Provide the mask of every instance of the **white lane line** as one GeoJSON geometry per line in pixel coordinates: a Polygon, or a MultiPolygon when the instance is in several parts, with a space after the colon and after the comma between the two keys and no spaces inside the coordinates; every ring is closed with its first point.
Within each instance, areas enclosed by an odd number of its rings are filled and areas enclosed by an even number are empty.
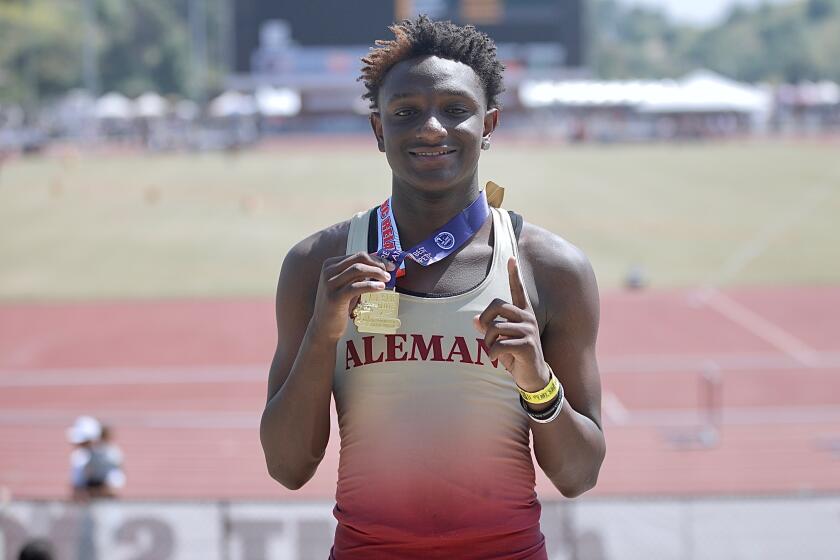
{"type": "MultiPolygon", "coordinates": [[[[183,411],[159,410],[85,410],[106,422],[119,428],[136,427],[155,429],[160,428],[215,429],[255,429],[259,426],[262,410],[236,411],[211,411],[205,410],[183,411]]],[[[40,427],[69,426],[80,413],[76,410],[59,410],[3,409],[0,413],[0,426],[15,426],[40,427]]]]}
{"type": "MultiPolygon", "coordinates": [[[[829,423],[840,424],[840,406],[834,405],[818,406],[782,406],[736,407],[724,408],[719,411],[722,426],[757,426],[780,425],[815,424],[829,423]]],[[[627,427],[656,427],[705,425],[709,421],[706,412],[700,409],[694,410],[643,409],[631,411],[627,427]]]]}
{"type": "Polygon", "coordinates": [[[706,299],[705,304],[733,322],[782,351],[806,366],[813,367],[819,364],[819,355],[817,351],[792,334],[753,311],[720,292],[716,292],[706,299]]]}
{"type": "Polygon", "coordinates": [[[0,387],[64,386],[113,385],[140,385],[210,383],[234,383],[268,381],[268,364],[261,365],[223,366],[196,367],[196,366],[171,367],[109,368],[68,368],[0,370],[0,387]]]}
{"type": "MultiPolygon", "coordinates": [[[[234,429],[255,430],[259,426],[261,410],[233,411],[200,410],[190,411],[146,410],[129,411],[121,410],[85,410],[118,429],[131,428],[154,429],[234,429]]],[[[818,424],[834,424],[833,429],[840,430],[840,404],[806,406],[777,406],[727,407],[720,410],[721,427],[730,426],[754,426],[818,424]]],[[[684,408],[674,409],[651,408],[627,410],[618,413],[619,420],[614,418],[615,410],[610,411],[605,407],[605,422],[613,426],[628,428],[650,428],[696,426],[708,425],[708,417],[705,410],[684,408]]],[[[22,408],[0,410],[0,428],[45,428],[62,430],[71,424],[78,414],[79,410],[35,410],[22,408]]]]}
{"type": "Polygon", "coordinates": [[[710,363],[727,372],[744,372],[767,373],[775,371],[814,371],[840,369],[840,352],[815,352],[816,362],[806,370],[800,361],[785,353],[682,354],[672,354],[652,355],[648,354],[607,357],[599,357],[599,369],[602,374],[670,373],[677,374],[695,374],[706,370],[710,363]]]}
{"type": "Polygon", "coordinates": [[[689,304],[696,306],[707,305],[746,329],[775,346],[805,365],[813,366],[818,363],[816,351],[790,333],[720,293],[718,287],[727,284],[745,269],[749,263],[766,251],[772,244],[824,203],[835,191],[831,186],[821,186],[813,188],[805,194],[787,215],[771,221],[754,236],[732,253],[718,272],[712,276],[702,289],[689,296],[689,304]]]}
{"type": "Polygon", "coordinates": [[[604,411],[608,419],[614,424],[619,425],[623,425],[627,423],[629,418],[629,414],[627,409],[615,393],[609,390],[604,396],[603,403],[604,411]]]}

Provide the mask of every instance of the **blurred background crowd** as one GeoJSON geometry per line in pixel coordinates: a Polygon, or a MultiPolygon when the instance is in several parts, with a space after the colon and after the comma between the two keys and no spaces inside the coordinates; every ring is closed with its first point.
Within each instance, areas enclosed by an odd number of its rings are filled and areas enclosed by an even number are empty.
{"type": "Polygon", "coordinates": [[[291,133],[357,133],[367,125],[356,116],[367,113],[356,81],[360,58],[389,23],[417,12],[477,24],[495,38],[506,66],[505,127],[526,135],[580,142],[606,142],[755,135],[816,135],[840,132],[840,4],[835,0],[718,4],[718,17],[701,25],[669,17],[663,6],[626,0],[529,0],[509,3],[501,0],[400,0],[385,4],[371,0],[348,3],[320,0],[304,4],[219,0],[4,0],[0,5],[0,151],[38,151],[54,141],[131,143],[152,150],[236,148],[267,136],[291,133]]]}

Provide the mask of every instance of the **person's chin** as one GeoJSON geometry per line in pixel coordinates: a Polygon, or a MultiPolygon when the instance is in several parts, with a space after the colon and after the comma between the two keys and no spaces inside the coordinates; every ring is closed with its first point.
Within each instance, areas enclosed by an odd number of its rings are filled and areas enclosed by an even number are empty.
{"type": "Polygon", "coordinates": [[[442,169],[424,170],[413,170],[404,176],[408,183],[413,185],[420,190],[431,192],[444,192],[452,189],[456,185],[460,183],[463,175],[462,170],[458,168],[453,168],[449,169],[443,168],[442,169]]]}
{"type": "Polygon", "coordinates": [[[465,164],[460,158],[448,156],[439,160],[427,160],[411,156],[405,163],[403,167],[404,176],[413,184],[435,190],[445,189],[461,182],[466,174],[465,164]]]}

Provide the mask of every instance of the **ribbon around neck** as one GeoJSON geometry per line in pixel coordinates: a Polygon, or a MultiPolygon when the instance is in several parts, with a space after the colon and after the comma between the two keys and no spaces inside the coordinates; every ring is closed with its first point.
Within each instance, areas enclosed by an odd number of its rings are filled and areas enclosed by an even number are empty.
{"type": "Polygon", "coordinates": [[[397,278],[405,273],[404,259],[410,259],[423,266],[428,266],[444,259],[464,245],[481,227],[490,213],[486,192],[482,190],[476,200],[441,227],[433,232],[427,239],[406,250],[402,250],[395,218],[391,210],[391,200],[390,196],[379,208],[377,214],[379,229],[378,256],[393,262],[396,266],[386,287],[394,288],[397,278]]]}

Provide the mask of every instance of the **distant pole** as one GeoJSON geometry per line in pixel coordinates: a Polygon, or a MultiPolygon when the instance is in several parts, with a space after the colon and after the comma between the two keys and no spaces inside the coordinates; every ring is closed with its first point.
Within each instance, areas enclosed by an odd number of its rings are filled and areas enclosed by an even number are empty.
{"type": "Polygon", "coordinates": [[[220,35],[220,44],[221,48],[220,59],[223,70],[228,74],[232,73],[235,67],[234,54],[234,46],[233,48],[235,33],[234,10],[232,0],[219,0],[221,5],[219,21],[221,26],[220,35]]]}
{"type": "Polygon", "coordinates": [[[206,0],[190,0],[188,5],[191,42],[191,74],[192,78],[191,89],[196,101],[203,104],[206,100],[207,90],[207,25],[206,0]]]}
{"type": "Polygon", "coordinates": [[[719,434],[722,424],[722,371],[720,365],[713,361],[709,361],[705,366],[701,376],[702,382],[702,388],[701,390],[706,417],[706,429],[715,434],[719,434]]]}
{"type": "Polygon", "coordinates": [[[99,83],[98,68],[96,46],[96,18],[94,4],[94,0],[82,0],[84,22],[82,62],[84,88],[93,96],[97,96],[99,92],[99,83]]]}

